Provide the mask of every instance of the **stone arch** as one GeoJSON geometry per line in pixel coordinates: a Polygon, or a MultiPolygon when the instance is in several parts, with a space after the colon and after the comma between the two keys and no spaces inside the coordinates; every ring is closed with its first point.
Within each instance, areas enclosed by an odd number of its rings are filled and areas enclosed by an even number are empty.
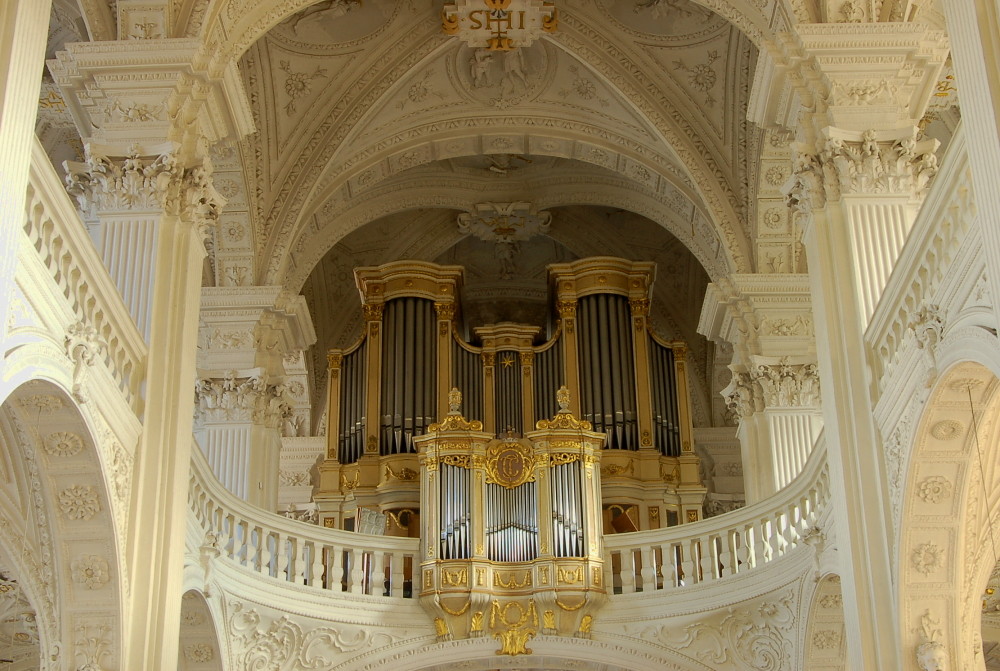
{"type": "Polygon", "coordinates": [[[846,657],[845,622],[839,574],[828,574],[816,582],[808,607],[807,624],[805,628],[805,637],[802,643],[802,669],[822,669],[832,671],[845,668],[844,663],[846,657]]]}
{"type": "Polygon", "coordinates": [[[178,661],[178,671],[221,671],[225,668],[223,652],[210,603],[199,589],[189,589],[182,598],[178,661]]]}
{"type": "MultiPolygon", "coordinates": [[[[364,150],[348,156],[337,155],[322,168],[321,174],[311,181],[313,190],[304,201],[295,205],[297,212],[284,211],[275,221],[277,229],[271,233],[261,258],[271,258],[271,263],[262,274],[264,284],[280,284],[290,246],[307,230],[317,213],[325,209],[349,207],[349,201],[395,185],[394,177],[430,161],[467,156],[471,147],[481,154],[505,151],[530,153],[535,156],[572,159],[609,171],[636,191],[666,203],[673,202],[693,212],[692,216],[710,223],[707,239],[720,241],[719,249],[698,255],[705,266],[713,265],[713,257],[721,256],[724,270],[717,274],[752,272],[753,254],[735,211],[709,171],[693,163],[692,151],[684,161],[609,130],[536,114],[522,117],[519,124],[497,128],[491,119],[468,118],[460,120],[461,128],[435,128],[436,123],[398,129],[389,137],[369,139],[364,150]],[[492,144],[496,139],[507,139],[510,145],[501,150],[492,144]],[[699,183],[691,181],[691,174],[702,176],[699,183]],[[330,165],[336,165],[336,174],[330,174],[330,165]]],[[[695,235],[686,235],[660,219],[652,218],[684,241],[697,254],[695,235]]],[[[673,145],[663,144],[662,149],[674,150],[673,145]]]]}
{"type": "MultiPolygon", "coordinates": [[[[117,666],[122,658],[124,596],[129,588],[122,535],[116,532],[115,521],[121,516],[109,480],[101,431],[94,431],[95,419],[72,398],[65,385],[46,378],[35,378],[7,391],[0,408],[0,444],[7,472],[2,485],[6,489],[5,506],[0,506],[0,527],[4,528],[5,553],[11,559],[36,608],[43,668],[58,668],[54,665],[69,658],[85,664],[117,666]]],[[[54,377],[66,377],[66,372],[53,365],[54,377]]]]}
{"type": "Polygon", "coordinates": [[[978,645],[983,589],[996,562],[989,536],[1000,532],[1000,408],[1000,356],[991,355],[966,333],[964,347],[960,337],[949,338],[959,343],[941,350],[980,354],[975,360],[942,361],[943,372],[936,380],[917,424],[903,486],[903,512],[898,541],[898,591],[902,656],[908,669],[918,669],[916,651],[923,642],[936,641],[945,645],[951,669],[973,662],[974,648],[978,645]]]}
{"type": "MultiPolygon", "coordinates": [[[[201,34],[206,41],[211,41],[212,36],[218,36],[219,45],[216,60],[224,65],[236,60],[253,44],[275,26],[308,6],[315,4],[317,0],[286,0],[275,7],[255,0],[212,0],[200,20],[201,34]]],[[[768,19],[759,3],[752,0],[692,0],[697,4],[718,14],[738,28],[758,47],[762,47],[765,41],[773,36],[768,19]]]]}
{"type": "MultiPolygon", "coordinates": [[[[318,224],[305,230],[294,242],[298,257],[284,269],[279,282],[292,292],[298,292],[315,266],[336,242],[367,223],[384,216],[407,210],[430,207],[463,211],[471,204],[490,196],[466,180],[452,179],[444,183],[439,178],[433,181],[439,187],[432,192],[416,177],[408,183],[373,188],[330,212],[331,220],[324,225],[318,224]]],[[[533,203],[541,209],[568,204],[600,205],[625,209],[644,216],[659,224],[676,237],[691,251],[705,269],[711,279],[715,280],[729,272],[729,266],[717,258],[718,248],[713,249],[707,223],[686,221],[673,209],[666,198],[623,179],[588,177],[587,185],[570,183],[549,185],[543,198],[533,203]],[[602,182],[602,191],[596,192],[593,186],[596,178],[602,182]]]]}

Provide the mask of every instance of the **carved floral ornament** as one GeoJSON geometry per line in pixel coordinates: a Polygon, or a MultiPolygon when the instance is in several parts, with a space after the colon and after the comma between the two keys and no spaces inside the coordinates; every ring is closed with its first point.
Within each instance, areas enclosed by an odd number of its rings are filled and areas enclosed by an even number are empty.
{"type": "Polygon", "coordinates": [[[204,376],[196,383],[196,417],[202,421],[249,421],[263,424],[269,428],[279,428],[283,420],[289,417],[292,413],[288,386],[284,384],[270,385],[265,378],[256,371],[242,371],[230,370],[221,377],[204,376]]]}
{"type": "Polygon", "coordinates": [[[176,155],[171,152],[162,153],[153,158],[143,155],[140,146],[133,144],[124,158],[116,161],[87,145],[85,163],[65,161],[67,191],[77,199],[80,210],[85,216],[96,218],[100,213],[127,210],[161,210],[195,224],[202,235],[206,237],[218,219],[219,213],[225,201],[212,184],[212,163],[207,157],[200,165],[183,169],[176,155]]]}
{"type": "Polygon", "coordinates": [[[938,170],[936,150],[940,144],[934,139],[917,140],[916,131],[911,136],[883,140],[875,130],[867,130],[857,140],[831,134],[817,152],[812,152],[808,146],[800,145],[795,157],[792,176],[783,188],[790,205],[802,213],[807,213],[810,209],[823,207],[827,201],[837,200],[843,194],[875,194],[924,196],[929,187],[929,183],[938,170]]]}
{"type": "Polygon", "coordinates": [[[791,364],[786,356],[777,363],[772,364],[758,363],[745,372],[733,370],[733,378],[729,385],[722,393],[727,402],[727,407],[736,412],[739,417],[746,417],[767,407],[812,407],[818,405],[820,398],[820,386],[817,366],[812,363],[791,364]]]}

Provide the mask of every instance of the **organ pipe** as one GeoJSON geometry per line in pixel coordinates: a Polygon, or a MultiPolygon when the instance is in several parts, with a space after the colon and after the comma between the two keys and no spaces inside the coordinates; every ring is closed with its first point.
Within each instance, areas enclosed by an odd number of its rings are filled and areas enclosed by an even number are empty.
{"type": "MultiPolygon", "coordinates": [[[[559,319],[549,340],[540,342],[541,327],[507,323],[475,327],[473,343],[459,335],[469,333],[459,310],[461,268],[418,262],[400,262],[356,270],[366,323],[361,342],[352,349],[330,351],[329,443],[316,498],[322,517],[337,508],[345,518],[353,506],[417,508],[416,441],[444,411],[452,387],[465,393],[465,413],[494,438],[519,439],[545,417],[561,416],[563,409],[553,398],[564,384],[572,393],[565,410],[592,424],[593,430],[606,434],[605,448],[611,453],[599,479],[620,495],[649,509],[649,519],[697,519],[702,494],[692,445],[683,343],[660,340],[647,323],[654,264],[602,257],[549,266],[559,319]]],[[[553,466],[542,481],[503,491],[483,490],[476,504],[487,507],[485,528],[470,526],[475,487],[453,473],[447,475],[448,498],[433,500],[442,510],[436,525],[440,556],[581,557],[592,540],[580,515],[580,463],[553,466]]]]}

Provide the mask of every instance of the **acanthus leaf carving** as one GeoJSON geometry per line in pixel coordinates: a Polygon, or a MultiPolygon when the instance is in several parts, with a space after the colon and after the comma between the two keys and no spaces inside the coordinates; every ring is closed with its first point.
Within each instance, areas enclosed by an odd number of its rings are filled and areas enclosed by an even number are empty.
{"type": "Polygon", "coordinates": [[[659,640],[682,651],[698,642],[701,648],[696,654],[699,659],[717,668],[751,668],[763,671],[778,671],[791,667],[794,653],[795,598],[793,590],[787,589],[778,594],[763,600],[756,607],[746,606],[730,609],[685,627],[680,637],[667,625],[651,626],[641,633],[644,640],[659,640]]]}
{"type": "Polygon", "coordinates": [[[833,136],[827,138],[819,151],[813,152],[806,146],[799,147],[794,160],[793,174],[783,188],[789,204],[800,213],[807,214],[812,209],[822,208],[828,200],[838,200],[842,194],[872,194],[925,196],[931,180],[938,172],[936,152],[939,143],[934,139],[917,140],[915,135],[895,140],[879,140],[876,130],[868,130],[861,134],[860,140],[852,141],[833,136]]]}
{"type": "Polygon", "coordinates": [[[100,213],[141,210],[156,211],[162,210],[194,225],[203,237],[207,237],[218,220],[219,213],[226,200],[215,189],[212,179],[212,165],[210,159],[204,159],[200,165],[185,169],[173,153],[165,153],[152,158],[141,156],[138,145],[131,145],[127,155],[119,162],[105,155],[95,153],[87,146],[85,162],[65,162],[67,191],[76,198],[81,211],[87,218],[96,218],[100,213]]]}
{"type": "Polygon", "coordinates": [[[281,428],[283,421],[291,415],[292,411],[287,384],[272,385],[267,383],[265,377],[254,371],[244,372],[229,370],[220,378],[205,376],[196,383],[196,417],[203,421],[247,421],[271,428],[281,428]]]}
{"type": "Polygon", "coordinates": [[[757,363],[745,372],[734,370],[732,382],[721,392],[726,401],[727,407],[740,418],[747,417],[766,408],[785,407],[817,407],[820,401],[820,385],[817,365],[813,363],[805,363],[793,364],[785,357],[775,363],[757,363]]]}
{"type": "Polygon", "coordinates": [[[257,669],[269,669],[275,671],[298,671],[306,669],[331,668],[343,654],[367,648],[374,648],[388,645],[398,641],[399,637],[361,627],[342,626],[337,628],[312,626],[304,627],[294,620],[284,615],[264,625],[264,620],[255,608],[246,608],[241,602],[229,602],[233,613],[229,619],[230,629],[233,636],[233,648],[240,668],[257,669]]]}

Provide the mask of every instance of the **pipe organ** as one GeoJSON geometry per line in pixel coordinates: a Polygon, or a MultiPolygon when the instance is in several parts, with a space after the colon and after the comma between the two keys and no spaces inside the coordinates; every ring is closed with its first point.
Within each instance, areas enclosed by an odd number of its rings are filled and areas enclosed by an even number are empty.
{"type": "MultiPolygon", "coordinates": [[[[406,260],[355,271],[365,319],[365,329],[355,346],[328,352],[328,444],[315,497],[323,524],[340,527],[362,507],[396,515],[390,519],[426,520],[418,474],[418,445],[436,419],[449,413],[448,392],[454,387],[464,395],[464,414],[497,440],[520,444],[539,422],[558,415],[557,392],[564,385],[570,393],[568,412],[606,436],[599,473],[605,510],[604,531],[651,528],[700,519],[704,492],[693,447],[684,342],[663,340],[652,331],[648,318],[655,264],[600,256],[548,267],[555,318],[548,327],[503,323],[477,327],[471,343],[460,335],[468,332],[461,315],[462,268],[406,260]],[[611,516],[627,510],[629,524],[612,524],[611,516]]],[[[433,503],[466,509],[481,494],[488,511],[482,522],[484,553],[477,553],[470,534],[471,519],[454,518],[436,533],[448,560],[465,560],[478,554],[496,561],[531,561],[553,552],[580,557],[583,528],[577,513],[581,499],[579,462],[552,465],[544,478],[513,489],[470,482],[468,468],[442,462],[436,476],[451,498],[433,503]],[[525,511],[538,509],[547,492],[558,492],[558,499],[544,503],[559,522],[549,548],[541,548],[543,523],[525,511]]],[[[417,529],[392,529],[387,532],[416,535],[417,529]]]]}
{"type": "Polygon", "coordinates": [[[604,580],[599,464],[605,435],[594,431],[589,422],[577,419],[569,410],[569,391],[564,387],[557,392],[559,408],[552,419],[537,421],[536,429],[521,436],[512,430],[499,437],[483,429],[482,421],[465,419],[460,412],[461,393],[455,388],[449,394],[449,414],[415,441],[419,447],[423,520],[420,600],[435,619],[439,639],[491,636],[500,640],[499,654],[528,654],[527,642],[537,634],[586,636],[596,611],[607,601],[604,580]]]}

